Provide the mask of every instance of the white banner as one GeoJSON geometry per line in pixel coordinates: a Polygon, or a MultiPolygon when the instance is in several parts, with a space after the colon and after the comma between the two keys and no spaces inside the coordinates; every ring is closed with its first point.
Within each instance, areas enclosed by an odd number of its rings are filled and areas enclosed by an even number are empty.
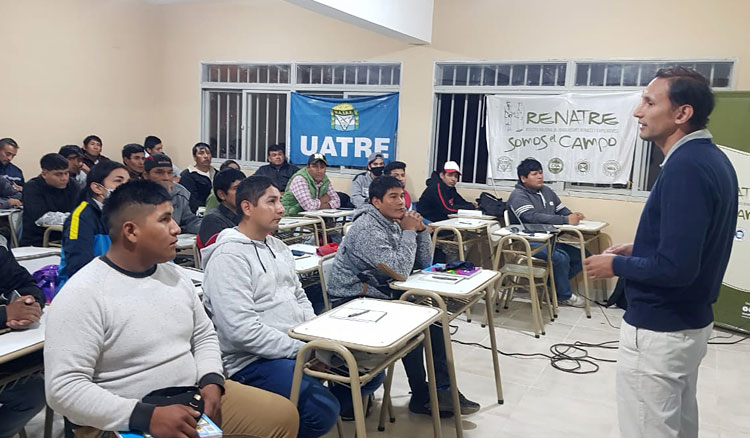
{"type": "Polygon", "coordinates": [[[719,145],[722,151],[728,156],[738,176],[739,184],[738,202],[739,207],[736,232],[729,263],[723,279],[725,285],[744,292],[750,292],[750,277],[747,273],[750,260],[750,153],[719,145]]]}
{"type": "Polygon", "coordinates": [[[627,183],[631,172],[638,129],[638,124],[633,112],[640,100],[641,92],[593,94],[568,94],[553,96],[513,96],[497,95],[487,96],[487,137],[490,160],[487,173],[496,179],[517,179],[516,167],[523,159],[531,157],[541,162],[545,175],[545,180],[604,184],[627,183]]]}

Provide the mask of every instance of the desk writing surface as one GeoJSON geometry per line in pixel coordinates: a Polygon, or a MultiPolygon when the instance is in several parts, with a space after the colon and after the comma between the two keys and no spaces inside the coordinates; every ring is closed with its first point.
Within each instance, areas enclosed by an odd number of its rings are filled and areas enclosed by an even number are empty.
{"type": "Polygon", "coordinates": [[[440,314],[440,310],[432,307],[415,305],[407,302],[360,298],[351,301],[327,312],[290,330],[290,337],[303,339],[318,338],[327,339],[344,343],[373,348],[386,348],[402,340],[405,336],[440,314]],[[377,322],[364,322],[356,318],[348,319],[346,315],[362,312],[364,310],[386,312],[377,322]]]}
{"type": "Polygon", "coordinates": [[[319,223],[319,219],[312,217],[282,217],[278,225],[278,229],[283,230],[292,229],[292,228],[308,226],[313,225],[319,223]]]}
{"type": "Polygon", "coordinates": [[[15,258],[20,261],[20,260],[37,258],[54,255],[60,255],[61,251],[61,248],[49,247],[46,248],[42,247],[36,247],[31,246],[27,247],[17,247],[10,249],[15,258]]]}
{"type": "Polygon", "coordinates": [[[540,242],[544,242],[548,240],[554,236],[549,233],[535,233],[531,234],[523,232],[514,232],[509,229],[509,227],[505,227],[495,231],[491,235],[501,238],[510,235],[517,235],[524,238],[529,241],[540,242]]]}
{"type": "Polygon", "coordinates": [[[491,220],[465,217],[459,217],[430,223],[429,225],[433,227],[454,227],[458,229],[471,230],[483,229],[488,225],[496,222],[495,220],[491,220]]]}
{"type": "Polygon", "coordinates": [[[196,234],[184,233],[177,236],[178,240],[177,245],[177,249],[192,248],[196,241],[196,234]]]}
{"type": "Polygon", "coordinates": [[[568,229],[576,229],[583,232],[597,232],[610,225],[606,222],[587,220],[581,220],[579,224],[577,225],[563,224],[565,225],[554,225],[558,228],[563,230],[568,229]]]}
{"type": "Polygon", "coordinates": [[[483,269],[473,277],[464,279],[456,283],[433,279],[434,275],[440,277],[440,273],[430,274],[420,272],[410,275],[406,281],[395,281],[391,283],[392,287],[399,290],[409,290],[414,289],[432,291],[442,295],[457,297],[463,295],[471,295],[488,282],[496,278],[500,273],[487,269],[483,269]]]}
{"type": "Polygon", "coordinates": [[[50,265],[59,265],[61,259],[60,255],[49,255],[41,257],[25,259],[23,260],[18,260],[19,265],[25,268],[28,272],[32,274],[36,271],[45,266],[50,265]]]}
{"type": "Polygon", "coordinates": [[[313,245],[301,244],[294,244],[289,246],[290,250],[297,250],[307,253],[299,257],[294,256],[295,266],[295,271],[298,273],[310,272],[318,268],[320,257],[316,253],[317,248],[313,245]]]}
{"type": "Polygon", "coordinates": [[[24,349],[36,346],[40,348],[43,346],[44,338],[44,324],[46,317],[44,313],[40,322],[31,326],[33,327],[26,330],[14,330],[0,335],[0,363],[4,363],[12,354],[24,349]]]}
{"type": "Polygon", "coordinates": [[[327,209],[323,209],[319,210],[304,211],[300,213],[304,216],[313,216],[331,218],[350,216],[354,214],[355,210],[328,209],[327,209]]]}

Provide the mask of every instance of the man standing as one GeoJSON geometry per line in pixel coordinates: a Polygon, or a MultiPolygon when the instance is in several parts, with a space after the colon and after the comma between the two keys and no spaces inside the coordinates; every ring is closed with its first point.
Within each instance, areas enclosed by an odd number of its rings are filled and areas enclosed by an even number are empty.
{"type": "Polygon", "coordinates": [[[617,399],[620,432],[623,438],[698,437],[698,411],[696,392],[698,372],[713,326],[712,304],[716,301],[729,258],[736,227],[738,203],[738,179],[729,159],[712,141],[706,126],[715,102],[707,80],[694,70],[678,67],[659,70],[654,80],[648,85],[634,114],[640,122],[640,138],[655,143],[665,155],[661,172],[644,207],[634,243],[611,246],[603,254],[587,258],[584,263],[592,278],[620,277],[625,280],[626,311],[621,326],[617,376],[617,399]]]}
{"type": "Polygon", "coordinates": [[[47,401],[52,408],[81,427],[75,431],[78,438],[101,438],[104,431],[135,431],[159,437],[197,437],[196,424],[197,411],[180,403],[160,406],[144,401],[144,396],[157,389],[185,390],[188,386],[199,392],[203,402],[204,413],[220,426],[227,437],[261,436],[290,438],[296,435],[297,417],[294,407],[289,401],[268,392],[225,381],[217,336],[189,277],[173,262],[180,229],[172,218],[170,196],[164,188],[150,181],[134,181],[121,186],[113,192],[104,207],[112,244],[106,254],[93,260],[68,281],[55,298],[55,306],[47,316],[44,349],[47,401]],[[74,322],[70,320],[71,311],[77,316],[74,322]]]}
{"type": "Polygon", "coordinates": [[[448,215],[457,213],[459,209],[476,209],[476,204],[466,201],[457,191],[455,187],[461,174],[458,164],[454,161],[447,161],[440,172],[433,172],[431,178],[426,181],[427,187],[420,197],[417,209],[424,218],[431,222],[448,219],[448,215]]]}
{"type": "Polygon", "coordinates": [[[0,176],[4,176],[9,181],[13,184],[15,189],[21,191],[25,182],[22,170],[10,162],[17,156],[19,145],[11,138],[2,138],[0,141],[0,176]]]}
{"type": "Polygon", "coordinates": [[[238,225],[241,216],[237,214],[236,203],[236,189],[240,182],[245,179],[244,173],[238,169],[228,168],[217,173],[214,178],[213,185],[214,194],[221,201],[220,205],[204,216],[200,228],[198,235],[203,246],[205,246],[213,236],[225,229],[234,227],[238,225]]]}
{"type": "Polygon", "coordinates": [[[295,173],[290,180],[287,189],[280,200],[285,210],[285,216],[294,216],[303,211],[336,208],[340,208],[340,199],[329,179],[326,175],[327,161],[324,155],[317,153],[310,156],[306,167],[295,173]]]}
{"type": "Polygon", "coordinates": [[[200,206],[206,206],[206,201],[212,189],[212,183],[217,170],[211,166],[212,155],[209,145],[205,143],[196,143],[192,149],[192,153],[195,164],[184,170],[180,175],[180,182],[190,193],[190,209],[194,214],[200,206]]]}
{"type": "Polygon", "coordinates": [[[130,176],[130,180],[137,180],[145,178],[144,172],[145,172],[144,164],[145,160],[145,149],[141,145],[132,143],[124,146],[122,150],[122,155],[123,163],[126,167],[130,176]]]}
{"type": "MultiPolygon", "coordinates": [[[[519,218],[523,223],[540,224],[569,224],[576,225],[585,217],[582,213],[570,211],[562,202],[554,191],[544,184],[543,170],[540,162],[532,158],[527,158],[520,163],[517,169],[517,173],[519,180],[508,199],[508,205],[511,210],[510,217],[512,223],[519,223],[519,218]]],[[[577,307],[584,307],[585,299],[572,291],[570,282],[582,269],[582,265],[580,249],[564,243],[555,243],[552,258],[556,291],[559,304],[577,307]]],[[[543,260],[547,260],[547,248],[537,252],[534,257],[543,260]]]]}
{"type": "Polygon", "coordinates": [[[28,181],[23,192],[23,201],[24,209],[22,215],[23,230],[20,242],[21,246],[42,246],[45,229],[36,225],[35,221],[48,212],[71,212],[75,206],[79,192],[78,186],[69,178],[68,165],[67,159],[58,153],[51,153],[43,156],[40,161],[42,170],[40,175],[28,181]]]}
{"type": "Polygon", "coordinates": [[[70,179],[74,181],[79,189],[80,190],[85,187],[86,183],[87,172],[83,171],[84,164],[83,160],[84,152],[78,145],[67,145],[60,148],[59,154],[65,157],[68,161],[69,166],[68,169],[70,179]]]}
{"type": "Polygon", "coordinates": [[[353,205],[358,209],[369,201],[369,189],[370,185],[375,178],[382,175],[384,170],[385,164],[383,154],[375,152],[369,155],[367,167],[368,171],[356,175],[352,181],[350,191],[350,198],[353,205]]]}
{"type": "Polygon", "coordinates": [[[254,175],[270,177],[275,187],[283,194],[287,186],[290,179],[295,173],[299,171],[298,167],[288,162],[285,155],[285,144],[282,143],[273,145],[268,148],[268,158],[269,164],[262,166],[256,171],[254,175]]]}
{"type": "Polygon", "coordinates": [[[169,191],[174,210],[172,216],[184,233],[196,234],[199,232],[202,219],[196,216],[189,208],[189,202],[190,194],[183,186],[178,183],[174,182],[173,165],[171,160],[167,155],[161,154],[153,154],[146,159],[144,166],[146,173],[146,178],[161,185],[169,191]]]}

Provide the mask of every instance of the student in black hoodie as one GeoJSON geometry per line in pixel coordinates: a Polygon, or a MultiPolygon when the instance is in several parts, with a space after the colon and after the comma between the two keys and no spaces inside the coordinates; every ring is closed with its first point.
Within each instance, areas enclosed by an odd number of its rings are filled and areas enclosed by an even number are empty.
{"type": "Polygon", "coordinates": [[[234,227],[238,225],[241,217],[237,215],[236,208],[236,189],[240,182],[245,179],[244,173],[238,169],[228,168],[216,174],[213,183],[213,188],[215,196],[220,200],[221,204],[204,217],[201,223],[199,234],[200,241],[204,247],[211,237],[225,229],[234,227]]]}
{"type": "Polygon", "coordinates": [[[290,164],[286,158],[285,153],[286,148],[284,143],[272,145],[268,149],[268,158],[269,164],[262,166],[256,171],[254,175],[269,177],[272,181],[274,186],[282,193],[285,191],[290,179],[299,169],[296,165],[290,164]]]}
{"type": "Polygon", "coordinates": [[[210,165],[212,156],[209,144],[204,143],[196,143],[192,149],[192,153],[195,163],[195,165],[189,167],[180,173],[180,184],[186,188],[190,193],[189,205],[192,212],[195,213],[199,207],[206,205],[206,201],[212,189],[213,180],[217,170],[210,165]]]}
{"type": "MultiPolygon", "coordinates": [[[[28,271],[19,265],[10,251],[0,246],[0,296],[7,299],[15,291],[21,297],[8,304],[0,305],[0,329],[22,330],[28,328],[31,324],[39,321],[46,298],[44,294],[36,285],[28,271]]],[[[16,435],[30,419],[34,417],[45,405],[44,380],[37,375],[10,385],[0,392],[0,437],[11,437],[16,435]]],[[[41,358],[35,355],[30,356],[0,365],[0,378],[4,374],[14,372],[31,364],[35,361],[39,362],[41,358]]]]}
{"type": "Polygon", "coordinates": [[[22,216],[23,229],[20,246],[42,246],[45,229],[36,225],[35,221],[48,212],[71,212],[75,206],[79,192],[77,184],[69,178],[68,165],[68,159],[57,153],[50,153],[43,156],[40,161],[42,171],[40,175],[28,181],[24,187],[23,196],[24,209],[22,216]]]}
{"type": "Polygon", "coordinates": [[[431,178],[426,181],[427,187],[422,194],[419,200],[417,207],[418,212],[428,221],[433,222],[447,219],[449,214],[455,214],[460,209],[476,210],[477,204],[465,200],[457,191],[455,187],[461,174],[458,164],[454,161],[447,161],[440,172],[433,172],[431,178]]]}

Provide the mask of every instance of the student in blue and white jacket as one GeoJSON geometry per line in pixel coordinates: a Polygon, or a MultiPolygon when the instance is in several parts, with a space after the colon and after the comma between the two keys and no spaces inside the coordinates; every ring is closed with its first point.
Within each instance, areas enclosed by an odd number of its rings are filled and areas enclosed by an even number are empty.
{"type": "Polygon", "coordinates": [[[112,191],[129,180],[129,174],[127,169],[123,164],[109,160],[104,160],[94,166],[87,176],[86,187],[82,194],[82,200],[65,222],[63,232],[61,259],[59,271],[59,288],[74,274],[93,259],[106,253],[111,244],[107,224],[102,215],[102,206],[112,191]]]}

